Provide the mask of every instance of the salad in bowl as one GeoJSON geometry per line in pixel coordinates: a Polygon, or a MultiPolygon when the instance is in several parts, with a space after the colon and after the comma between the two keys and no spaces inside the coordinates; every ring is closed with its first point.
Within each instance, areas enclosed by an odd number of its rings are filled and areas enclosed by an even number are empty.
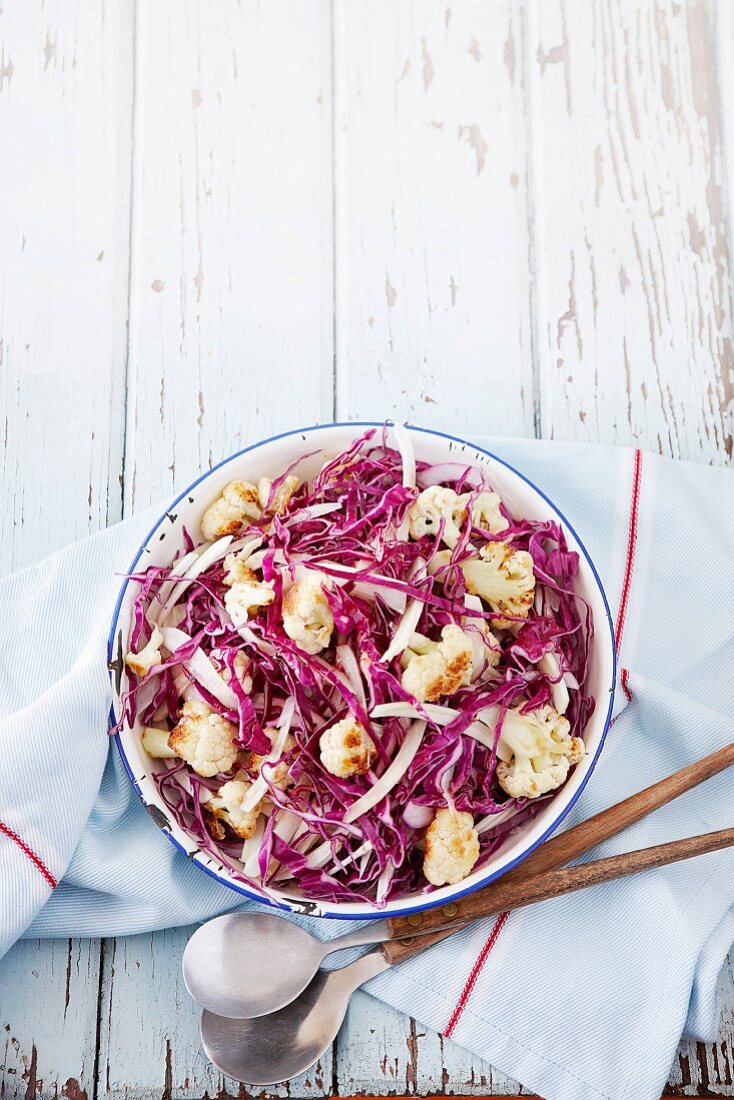
{"type": "Polygon", "coordinates": [[[175,501],[148,538],[123,586],[110,640],[114,683],[114,729],[129,770],[154,818],[195,861],[233,888],[282,907],[339,916],[379,915],[426,907],[483,884],[526,854],[559,822],[591,771],[608,723],[614,660],[608,610],[594,569],[566,523],[534,488],[494,457],[447,437],[400,426],[334,426],[284,436],[227,460],[175,501]]]}

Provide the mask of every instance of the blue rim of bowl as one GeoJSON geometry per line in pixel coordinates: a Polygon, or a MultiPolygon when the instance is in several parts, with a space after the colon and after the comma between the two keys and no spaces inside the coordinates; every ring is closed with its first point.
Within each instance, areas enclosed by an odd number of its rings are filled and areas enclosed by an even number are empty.
{"type": "MultiPolygon", "coordinates": [[[[436,430],[407,424],[412,431],[441,438],[465,448],[480,452],[508,469],[536,492],[549,506],[572,535],[582,552],[594,578],[604,605],[610,636],[612,671],[607,714],[596,752],[581,783],[572,798],[541,836],[511,862],[470,886],[439,899],[431,900],[431,894],[425,895],[425,902],[403,909],[386,911],[374,909],[364,913],[347,913],[322,910],[319,902],[317,915],[322,919],[356,920],[394,918],[434,908],[462,898],[482,888],[516,867],[546,840],[566,818],[582,794],[597,764],[611,724],[615,693],[617,660],[614,627],[605,590],[592,559],[575,529],[556,505],[534,482],[497,454],[460,437],[436,430]]],[[[328,428],[366,429],[383,427],[383,422],[349,421],[317,424],[276,434],[233,453],[202,474],[175,498],[164,511],[145,537],[126,573],[133,573],[147,545],[170,511],[210,475],[233,460],[271,442],[328,428]]],[[[310,906],[308,901],[278,901],[259,894],[218,874],[190,854],[167,829],[161,829],[172,844],[200,869],[221,885],[251,900],[278,910],[295,914],[307,912],[310,906]]],[[[116,602],[108,638],[108,662],[114,662],[114,642],[118,619],[129,580],[126,574],[116,602]]],[[[124,766],[139,797],[147,808],[147,803],[122,745],[120,734],[115,734],[114,738],[124,766]]],[[[110,709],[110,729],[117,724],[113,703],[110,709]]]]}

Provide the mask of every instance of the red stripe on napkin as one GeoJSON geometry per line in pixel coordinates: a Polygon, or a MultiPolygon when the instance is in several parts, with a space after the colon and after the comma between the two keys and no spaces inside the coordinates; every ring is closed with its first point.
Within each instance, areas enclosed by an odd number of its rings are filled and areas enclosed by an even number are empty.
{"type": "Polygon", "coordinates": [[[15,843],[37,869],[50,886],[53,891],[57,885],[57,881],[41,859],[25,841],[16,833],[0,820],[0,834],[2,834],[15,843]]]}
{"type": "MultiPolygon", "coordinates": [[[[633,479],[627,551],[621,597],[615,629],[615,643],[617,656],[619,655],[630,592],[637,540],[640,491],[642,471],[642,451],[636,448],[634,458],[633,479]]],[[[488,957],[496,942],[510,913],[504,911],[496,921],[472,969],[453,1012],[443,1033],[445,1037],[450,1038],[462,1015],[488,957]]],[[[629,686],[629,670],[622,667],[620,681],[628,702],[632,701],[633,696],[629,686]]]]}
{"type": "Polygon", "coordinates": [[[475,985],[509,915],[509,912],[505,911],[497,919],[474,965],[450,1019],[443,1033],[446,1038],[450,1038],[461,1017],[475,985]]]}
{"type": "MultiPolygon", "coordinates": [[[[641,479],[642,473],[642,453],[639,449],[635,450],[632,495],[626,561],[620,602],[615,629],[617,655],[619,655],[621,646],[631,585],[638,531],[638,521],[641,479]]],[[[628,701],[632,702],[632,694],[628,685],[628,669],[621,669],[621,683],[628,701]]]]}

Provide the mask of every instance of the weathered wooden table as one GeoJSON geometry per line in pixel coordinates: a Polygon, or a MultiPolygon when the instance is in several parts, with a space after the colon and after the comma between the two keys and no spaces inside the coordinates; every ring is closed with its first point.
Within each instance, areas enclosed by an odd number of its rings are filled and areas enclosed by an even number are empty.
{"type": "MultiPolygon", "coordinates": [[[[2,448],[0,565],[11,570],[183,487],[201,468],[252,440],[300,423],[390,415],[452,430],[638,444],[679,458],[721,464],[731,458],[734,385],[732,351],[732,206],[734,202],[734,14],[728,1],[447,0],[241,0],[5,0],[0,21],[0,252],[2,448]]],[[[0,1097],[145,1098],[169,1100],[238,1093],[210,1068],[198,1050],[196,1013],[179,980],[186,929],[125,939],[20,943],[0,965],[0,1097]]],[[[455,1046],[360,995],[334,1049],[316,1070],[275,1095],[517,1093],[517,1086],[455,1046]]],[[[670,1076],[672,1094],[734,1096],[734,977],[731,963],[721,978],[723,1012],[719,1040],[710,1046],[683,1043],[670,1076]]]]}

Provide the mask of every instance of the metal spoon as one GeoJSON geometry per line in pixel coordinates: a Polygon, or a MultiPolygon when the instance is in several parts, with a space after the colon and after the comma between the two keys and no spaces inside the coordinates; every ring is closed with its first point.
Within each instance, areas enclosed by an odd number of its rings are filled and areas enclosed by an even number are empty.
{"type": "MultiPolygon", "coordinates": [[[[298,927],[271,913],[241,913],[213,919],[192,935],[183,958],[184,979],[190,994],[201,1006],[222,1017],[249,1018],[277,1010],[297,996],[307,986],[325,955],[350,947],[428,933],[447,920],[435,910],[423,919],[408,918],[372,921],[367,927],[328,943],[320,942],[298,927]]],[[[515,869],[495,883],[464,899],[460,907],[464,918],[474,919],[486,912],[518,905],[518,898],[506,896],[506,889],[529,877],[537,884],[539,876],[572,860],[684,793],[734,764],[734,742],[546,842],[515,869]]]]}
{"type": "Polygon", "coordinates": [[[391,963],[378,949],[363,956],[348,966],[338,970],[319,971],[300,996],[279,1011],[269,1015],[250,1019],[228,1019],[204,1010],[201,1022],[202,1046],[207,1057],[226,1076],[253,1085],[268,1085],[297,1076],[320,1058],[331,1045],[342,1023],[351,994],[366,981],[390,967],[391,963]]]}
{"type": "MultiPolygon", "coordinates": [[[[201,1023],[202,1045],[207,1056],[225,1075],[252,1085],[270,1085],[298,1075],[320,1058],[338,1033],[351,994],[364,982],[457,930],[455,925],[430,934],[383,940],[380,947],[339,970],[319,971],[299,997],[276,1012],[253,1019],[232,1020],[204,1011],[201,1023]]],[[[548,871],[530,880],[501,880],[462,900],[466,910],[463,922],[501,910],[518,908],[685,859],[734,846],[734,827],[569,867],[548,871]]]]}
{"type": "Polygon", "coordinates": [[[221,916],[202,925],[189,939],[182,960],[184,982],[192,998],[205,1009],[218,1016],[237,1020],[262,1016],[275,1011],[292,1001],[307,987],[327,954],[348,948],[381,942],[389,938],[390,934],[386,920],[373,921],[366,927],[329,942],[321,942],[296,925],[271,913],[247,912],[221,916]]]}

